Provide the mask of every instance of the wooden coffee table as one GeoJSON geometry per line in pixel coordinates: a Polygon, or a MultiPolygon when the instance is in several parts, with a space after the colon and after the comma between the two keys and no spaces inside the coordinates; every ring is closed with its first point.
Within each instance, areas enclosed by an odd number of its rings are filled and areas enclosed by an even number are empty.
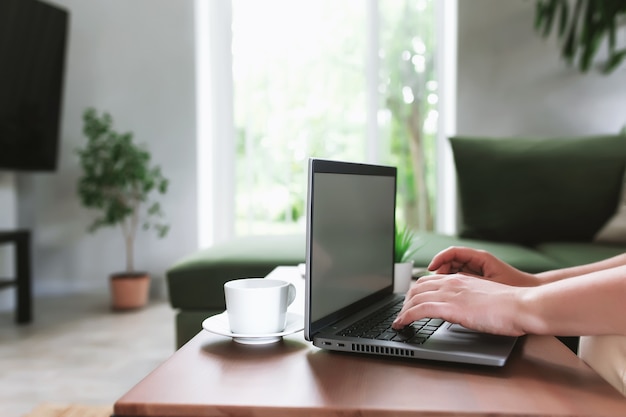
{"type": "MultiPolygon", "coordinates": [[[[304,340],[302,332],[287,336],[277,343],[253,346],[235,343],[231,339],[202,331],[115,403],[114,412],[115,417],[181,416],[242,416],[265,417],[332,416],[438,416],[626,416],[626,399],[555,338],[546,336],[528,336],[520,339],[507,365],[501,368],[390,359],[323,351],[304,340]]],[[[294,268],[281,267],[272,273],[273,278],[301,279],[294,268]]]]}

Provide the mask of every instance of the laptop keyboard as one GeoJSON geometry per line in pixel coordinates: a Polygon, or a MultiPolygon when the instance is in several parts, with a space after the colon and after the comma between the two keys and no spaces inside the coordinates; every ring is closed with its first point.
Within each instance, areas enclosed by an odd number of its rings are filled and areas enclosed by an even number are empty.
{"type": "Polygon", "coordinates": [[[416,321],[402,329],[396,330],[391,327],[392,323],[402,307],[403,300],[401,299],[390,304],[362,319],[337,333],[337,335],[370,339],[399,341],[414,344],[422,344],[445,322],[441,319],[436,319],[426,318],[416,321]]]}

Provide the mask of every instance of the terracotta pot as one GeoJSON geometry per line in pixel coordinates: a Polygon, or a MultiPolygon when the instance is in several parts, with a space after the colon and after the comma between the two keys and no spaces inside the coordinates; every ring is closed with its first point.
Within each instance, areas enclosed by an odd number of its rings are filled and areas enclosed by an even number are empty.
{"type": "Polygon", "coordinates": [[[110,275],[110,282],[112,309],[117,310],[128,310],[142,308],[147,304],[150,284],[150,277],[148,273],[144,272],[124,272],[110,275]]]}

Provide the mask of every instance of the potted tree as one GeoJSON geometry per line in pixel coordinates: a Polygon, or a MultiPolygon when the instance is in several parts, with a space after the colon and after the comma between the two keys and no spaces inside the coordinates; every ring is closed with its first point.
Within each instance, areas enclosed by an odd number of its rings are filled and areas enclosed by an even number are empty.
{"type": "Polygon", "coordinates": [[[395,230],[394,273],[394,292],[403,293],[409,289],[412,280],[413,264],[412,256],[416,253],[418,248],[415,233],[406,225],[401,226],[397,224],[395,230]]]}
{"type": "Polygon", "coordinates": [[[163,194],[167,192],[168,181],[162,174],[159,166],[151,165],[151,155],[144,147],[133,143],[133,133],[118,133],[113,130],[113,121],[110,114],[104,112],[100,117],[94,108],[87,108],[83,114],[83,133],[87,139],[85,146],[76,150],[82,170],[82,175],[77,182],[77,191],[81,202],[86,208],[99,210],[100,214],[87,229],[92,232],[104,227],[120,227],[124,238],[126,262],[125,271],[111,274],[110,281],[113,309],[119,310],[139,308],[145,305],[148,297],[150,278],[149,273],[135,270],[134,259],[134,248],[136,236],[140,224],[144,230],[153,229],[160,238],[168,232],[169,226],[159,221],[163,216],[160,204],[152,199],[153,194],[163,194]]]}

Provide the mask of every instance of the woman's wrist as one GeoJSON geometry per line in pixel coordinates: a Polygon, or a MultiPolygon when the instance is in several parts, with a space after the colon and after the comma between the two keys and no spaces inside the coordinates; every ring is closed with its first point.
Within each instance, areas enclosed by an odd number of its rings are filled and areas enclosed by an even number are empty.
{"type": "Polygon", "coordinates": [[[540,300],[540,287],[533,286],[517,288],[515,300],[514,327],[519,334],[547,334],[547,328],[546,324],[542,318],[540,300]]]}

